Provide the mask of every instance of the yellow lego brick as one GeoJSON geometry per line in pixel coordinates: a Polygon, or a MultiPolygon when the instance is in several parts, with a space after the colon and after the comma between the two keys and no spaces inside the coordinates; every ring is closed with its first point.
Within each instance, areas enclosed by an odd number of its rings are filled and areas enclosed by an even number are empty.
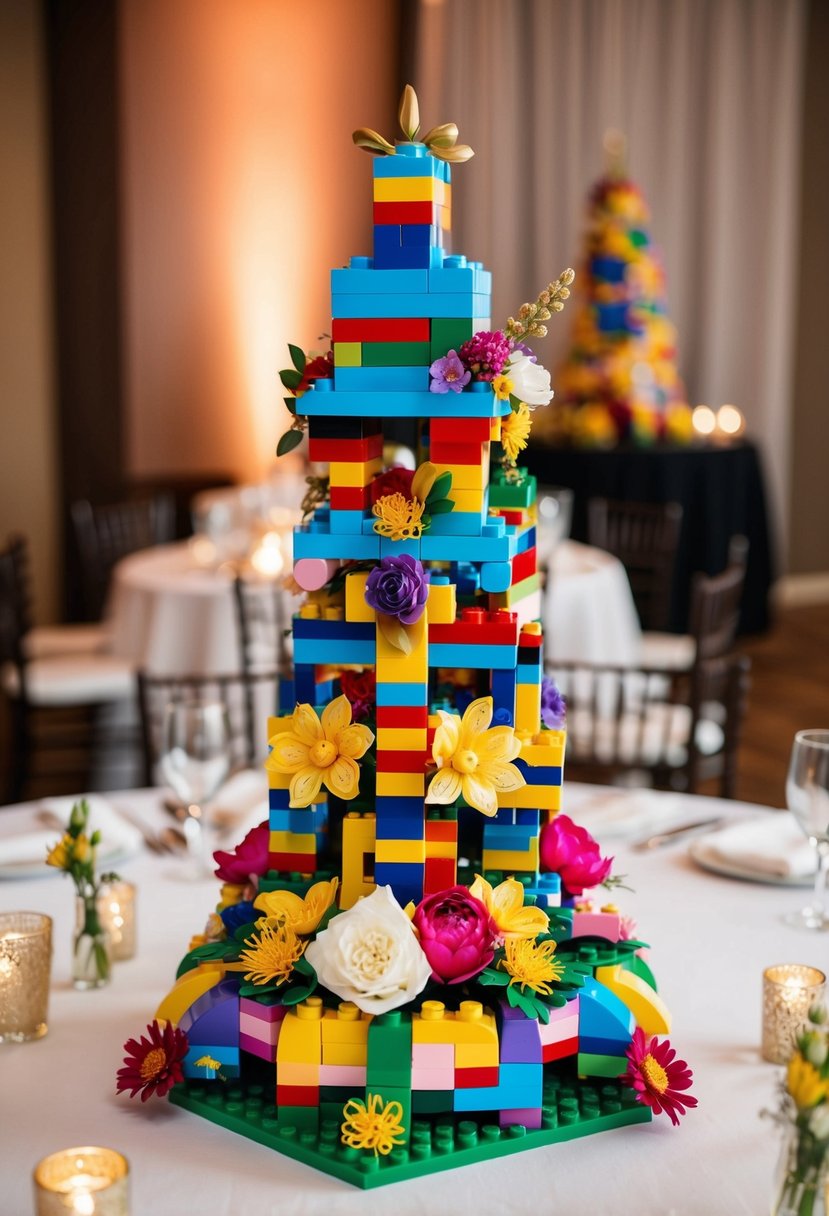
{"type": "Polygon", "coordinates": [[[415,178],[399,177],[375,178],[373,185],[373,198],[375,202],[415,202],[428,201],[447,206],[449,192],[447,184],[434,177],[419,177],[415,178]]]}
{"type": "Polygon", "coordinates": [[[451,232],[452,228],[451,188],[447,183],[446,188],[446,203],[441,206],[439,216],[441,226],[445,232],[451,232]]]}
{"type": "Polygon", "coordinates": [[[287,1063],[313,1065],[318,1068],[322,1060],[321,1017],[316,1019],[300,1016],[301,1005],[288,1012],[282,1022],[277,1047],[277,1076],[279,1078],[283,1061],[287,1063]]]}
{"type": "Polygon", "coordinates": [[[377,773],[376,780],[376,795],[383,796],[423,797],[425,793],[425,774],[413,773],[377,773]]]}
{"type": "Polygon", "coordinates": [[[538,867],[538,840],[530,841],[531,847],[525,852],[510,850],[483,849],[483,867],[487,870],[499,870],[507,872],[519,872],[536,871],[538,867]]]}
{"type": "Polygon", "coordinates": [[[283,1085],[314,1086],[319,1086],[319,1063],[299,1063],[286,1061],[278,1063],[278,1083],[283,1085]]]}
{"type": "Polygon", "coordinates": [[[324,1039],[322,1049],[322,1063],[328,1065],[351,1066],[367,1066],[367,1039],[364,1043],[329,1043],[324,1039]]]}
{"type": "Polygon", "coordinates": [[[376,617],[375,611],[367,603],[365,599],[365,589],[368,577],[368,571],[350,574],[346,577],[345,606],[345,619],[351,623],[375,621],[376,617]]]}
{"type": "Polygon", "coordinates": [[[515,791],[498,795],[498,807],[505,807],[525,809],[558,810],[561,804],[561,786],[535,785],[527,785],[515,791]]]}
{"type": "Polygon", "coordinates": [[[478,489],[468,489],[456,488],[453,484],[447,497],[455,503],[456,510],[460,512],[480,512],[483,508],[485,492],[484,488],[478,489]]]}
{"type": "Polygon", "coordinates": [[[458,465],[436,464],[438,476],[446,472],[452,473],[452,489],[483,489],[489,484],[488,473],[485,473],[481,463],[465,465],[458,465]]]}
{"type": "Polygon", "coordinates": [[[563,764],[566,738],[566,731],[540,731],[534,738],[532,742],[524,742],[519,757],[533,767],[561,766],[563,764]]]}
{"type": "Polygon", "coordinates": [[[285,774],[269,769],[267,770],[268,780],[268,788],[274,790],[289,790],[292,774],[285,774]]]}
{"type": "Polygon", "coordinates": [[[540,685],[518,684],[516,688],[516,699],[515,730],[535,735],[540,729],[540,715],[541,693],[540,685]]]}
{"type": "Polygon", "coordinates": [[[442,584],[436,584],[432,583],[429,588],[427,606],[429,621],[434,624],[451,624],[455,621],[457,609],[456,596],[456,587],[454,583],[442,584]]]}
{"type": "Polygon", "coordinates": [[[282,830],[270,831],[269,840],[269,852],[299,853],[303,854],[314,855],[317,849],[317,843],[315,834],[302,834],[282,830]]]}
{"type": "Polygon", "coordinates": [[[341,488],[361,488],[369,485],[373,479],[382,469],[382,459],[378,457],[369,461],[337,462],[330,462],[329,466],[330,486],[341,488]]]}
{"type": "Polygon", "coordinates": [[[486,1042],[460,1042],[455,1044],[454,1057],[454,1068],[490,1067],[499,1065],[498,1043],[486,1042]]]}
{"type": "Polygon", "coordinates": [[[490,433],[490,440],[495,442],[500,441],[502,426],[502,417],[498,417],[491,420],[490,433]]]}
{"type": "Polygon", "coordinates": [[[377,863],[416,863],[423,864],[425,860],[425,842],[421,840],[389,840],[381,839],[376,842],[376,851],[375,855],[377,863]]]}
{"type": "Polygon", "coordinates": [[[617,996],[633,1015],[637,1024],[647,1036],[671,1033],[671,1016],[669,1010],[657,993],[638,976],[622,968],[621,963],[597,968],[595,978],[617,996]]]}
{"type": "Polygon", "coordinates": [[[377,745],[378,749],[393,751],[421,751],[426,749],[427,741],[427,733],[426,728],[398,728],[378,727],[376,733],[377,745]]]}
{"type": "Polygon", "coordinates": [[[170,1022],[177,1025],[184,1013],[206,992],[220,981],[224,973],[224,966],[220,969],[192,970],[182,975],[163,999],[155,1014],[156,1019],[170,1022]]]}
{"type": "Polygon", "coordinates": [[[289,731],[292,727],[292,714],[277,716],[269,716],[267,722],[268,738],[282,732],[289,731]]]}
{"type": "Polygon", "coordinates": [[[342,822],[342,876],[340,905],[343,910],[350,907],[362,896],[370,894],[375,887],[374,876],[374,856],[376,825],[375,816],[361,816],[352,812],[346,814],[342,822]]]}
{"type": "Polygon", "coordinates": [[[376,635],[376,682],[426,683],[428,679],[428,607],[417,622],[407,627],[407,632],[411,646],[410,652],[406,654],[388,642],[378,627],[376,635]]]}
{"type": "Polygon", "coordinates": [[[437,858],[444,858],[455,859],[458,851],[457,841],[448,840],[442,841],[426,840],[426,859],[437,858]]]}
{"type": "Polygon", "coordinates": [[[322,1035],[323,1053],[330,1044],[366,1044],[371,1016],[362,1013],[356,1006],[349,1002],[341,1002],[337,1010],[326,1009],[323,1021],[322,1035]]]}
{"type": "Polygon", "coordinates": [[[362,344],[358,342],[339,342],[334,344],[334,362],[335,366],[344,367],[358,367],[362,365],[362,344]]]}
{"type": "Polygon", "coordinates": [[[452,1043],[457,1045],[462,1043],[479,1046],[492,1045],[498,1050],[498,1040],[495,1016],[477,1002],[463,1001],[458,1012],[447,1011],[442,1003],[437,1001],[425,1001],[420,1013],[412,1013],[412,1043],[452,1043]]]}

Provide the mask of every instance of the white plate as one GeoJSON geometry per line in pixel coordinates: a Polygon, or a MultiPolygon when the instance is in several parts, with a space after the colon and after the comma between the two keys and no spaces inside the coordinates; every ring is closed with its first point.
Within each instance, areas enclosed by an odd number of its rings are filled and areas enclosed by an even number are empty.
{"type": "MultiPolygon", "coordinates": [[[[16,862],[0,863],[0,880],[27,880],[50,877],[56,875],[61,875],[65,872],[55,867],[47,866],[44,858],[38,861],[33,858],[16,862]]],[[[136,849],[121,845],[105,852],[99,849],[96,864],[97,873],[109,871],[136,855],[142,847],[140,843],[136,849]]]]}
{"type": "Polygon", "coordinates": [[[708,846],[703,838],[689,844],[688,852],[693,861],[703,869],[722,876],[771,885],[806,888],[814,886],[814,875],[787,876],[775,875],[765,871],[759,871],[735,862],[728,862],[708,846]]]}

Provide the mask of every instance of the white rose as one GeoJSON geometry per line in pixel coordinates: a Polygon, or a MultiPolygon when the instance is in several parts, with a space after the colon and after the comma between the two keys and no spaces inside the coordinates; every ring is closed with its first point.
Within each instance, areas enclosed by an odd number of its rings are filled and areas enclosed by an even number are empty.
{"type": "Polygon", "coordinates": [[[550,373],[543,367],[521,351],[517,350],[511,353],[505,373],[513,383],[513,395],[527,404],[530,409],[549,404],[553,397],[550,373]]]}
{"type": "Polygon", "coordinates": [[[410,920],[395,899],[390,886],[381,886],[360,900],[350,909],[334,917],[326,928],[307,946],[306,957],[316,971],[320,983],[342,999],[353,1002],[366,1014],[380,1014],[413,1000],[424,988],[431,975],[431,967],[419,944],[410,920]]]}

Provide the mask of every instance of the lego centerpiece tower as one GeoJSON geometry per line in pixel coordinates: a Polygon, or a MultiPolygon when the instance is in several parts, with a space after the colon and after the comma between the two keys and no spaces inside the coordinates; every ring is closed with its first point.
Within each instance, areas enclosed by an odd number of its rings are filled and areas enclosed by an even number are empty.
{"type": "Polygon", "coordinates": [[[295,531],[293,576],[304,597],[293,620],[294,671],[281,687],[281,713],[269,722],[269,817],[232,852],[215,854],[222,895],[204,934],[194,938],[146,1040],[132,1040],[120,1087],[141,1089],[142,1044],[165,1040],[173,1102],[361,1187],[374,1186],[650,1118],[652,1108],[675,1116],[695,1100],[682,1093],[689,1081],[651,1036],[669,1030],[669,1019],[636,939],[616,906],[592,892],[613,880],[594,840],[559,812],[565,739],[563,702],[543,675],[534,480],[516,464],[537,408],[551,399],[550,379],[527,344],[569,297],[569,270],[498,330],[490,327],[490,273],[443,247],[451,222],[450,165],[472,156],[449,123],[420,138],[415,93],[407,87],[399,110],[405,141],[394,146],[374,131],[358,130],[354,141],[374,153],[374,252],[332,272],[332,354],[312,361],[291,346],[294,368],[282,373],[295,419],[280,451],[308,436],[310,458],[329,465],[328,480],[313,479],[307,522],[295,531]],[[414,420],[419,434],[417,469],[382,468],[383,424],[394,417],[414,420]]]}

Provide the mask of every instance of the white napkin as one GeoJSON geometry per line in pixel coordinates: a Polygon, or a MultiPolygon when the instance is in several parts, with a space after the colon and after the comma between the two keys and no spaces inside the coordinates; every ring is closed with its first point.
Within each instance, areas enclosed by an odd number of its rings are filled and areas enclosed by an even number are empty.
{"type": "Polygon", "coordinates": [[[265,769],[243,769],[231,776],[218,792],[209,807],[209,817],[222,827],[223,835],[232,836],[234,841],[240,841],[249,830],[268,818],[269,808],[267,777],[265,769]]]}
{"type": "Polygon", "coordinates": [[[612,840],[635,840],[695,818],[693,805],[689,805],[687,797],[648,789],[608,789],[580,805],[576,800],[570,808],[566,805],[566,785],[564,811],[577,823],[584,827],[601,843],[612,840]]]}
{"type": "Polygon", "coordinates": [[[816,853],[792,816],[784,812],[767,814],[759,818],[737,824],[698,839],[696,846],[722,862],[733,864],[760,874],[783,878],[805,877],[816,872],[816,853]]]}
{"type": "MultiPolygon", "coordinates": [[[[107,801],[95,795],[86,795],[90,810],[89,832],[100,831],[102,837],[98,852],[98,865],[106,863],[109,858],[137,853],[143,844],[139,830],[127,823],[107,801]]],[[[46,852],[61,838],[58,829],[45,829],[12,835],[0,840],[0,865],[8,866],[44,864],[44,874],[50,872],[45,865],[46,852]]],[[[46,799],[39,805],[56,816],[63,822],[67,822],[76,797],[46,799]]]]}

